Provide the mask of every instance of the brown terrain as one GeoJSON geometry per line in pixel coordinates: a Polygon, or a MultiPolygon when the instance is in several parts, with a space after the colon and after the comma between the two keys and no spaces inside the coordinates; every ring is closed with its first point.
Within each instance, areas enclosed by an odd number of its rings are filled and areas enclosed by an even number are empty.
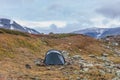
{"type": "Polygon", "coordinates": [[[90,37],[84,35],[66,34],[57,34],[43,35],[45,34],[37,35],[33,35],[16,31],[12,31],[3,29],[0,29],[0,80],[120,80],[120,40],[119,36],[115,37],[109,37],[99,40],[94,39],[90,37]],[[60,65],[48,66],[44,65],[43,61],[46,53],[49,49],[54,49],[61,50],[64,57],[65,57],[66,63],[64,66],[60,65]],[[38,60],[39,64],[35,62],[38,60]],[[25,66],[28,65],[28,67],[25,66]]]}

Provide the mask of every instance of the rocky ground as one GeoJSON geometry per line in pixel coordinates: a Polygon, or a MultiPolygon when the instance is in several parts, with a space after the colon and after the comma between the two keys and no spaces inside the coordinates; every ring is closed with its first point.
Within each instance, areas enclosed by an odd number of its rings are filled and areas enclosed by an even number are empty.
{"type": "Polygon", "coordinates": [[[119,38],[114,37],[116,38],[111,37],[100,40],[98,40],[82,35],[67,35],[69,34],[55,35],[31,35],[21,34],[21,33],[16,35],[16,33],[8,34],[2,32],[1,34],[0,32],[0,80],[120,80],[120,49],[119,38]],[[63,55],[64,56],[66,61],[65,65],[47,66],[43,63],[44,57],[46,53],[49,49],[54,49],[61,50],[63,55]]]}

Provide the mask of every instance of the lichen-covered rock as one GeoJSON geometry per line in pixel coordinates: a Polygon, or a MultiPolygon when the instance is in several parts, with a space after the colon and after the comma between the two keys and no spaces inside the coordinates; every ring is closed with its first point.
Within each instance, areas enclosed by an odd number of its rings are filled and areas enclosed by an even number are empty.
{"type": "Polygon", "coordinates": [[[120,70],[116,71],[116,77],[117,75],[120,79],[120,70]]]}
{"type": "Polygon", "coordinates": [[[63,51],[61,52],[65,59],[68,59],[69,57],[68,58],[69,54],[67,51],[63,51]]]}
{"type": "Polygon", "coordinates": [[[35,60],[34,61],[35,65],[40,66],[44,65],[43,60],[39,58],[35,60]]]}
{"type": "Polygon", "coordinates": [[[82,59],[81,58],[81,56],[79,55],[74,55],[72,58],[76,60],[82,59]]]}

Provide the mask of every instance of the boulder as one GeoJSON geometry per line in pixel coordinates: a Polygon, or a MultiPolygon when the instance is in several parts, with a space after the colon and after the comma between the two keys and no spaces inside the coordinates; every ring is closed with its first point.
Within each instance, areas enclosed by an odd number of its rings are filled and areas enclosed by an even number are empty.
{"type": "Polygon", "coordinates": [[[82,59],[81,58],[81,56],[79,55],[74,55],[72,58],[76,60],[82,59]]]}
{"type": "Polygon", "coordinates": [[[92,54],[90,55],[89,56],[89,57],[94,58],[96,58],[96,56],[92,54]]]}
{"type": "Polygon", "coordinates": [[[42,59],[38,58],[39,59],[34,60],[35,65],[39,66],[43,66],[44,64],[42,59]]]}
{"type": "Polygon", "coordinates": [[[25,65],[26,69],[31,69],[31,66],[28,64],[25,65]]]}
{"type": "Polygon", "coordinates": [[[109,55],[105,53],[102,54],[103,57],[107,57],[109,55]]]}
{"type": "Polygon", "coordinates": [[[70,58],[69,57],[68,58],[69,54],[67,51],[63,51],[61,52],[64,58],[66,59],[70,58]]]}
{"type": "Polygon", "coordinates": [[[116,77],[117,75],[120,79],[120,70],[116,71],[116,77]]]}

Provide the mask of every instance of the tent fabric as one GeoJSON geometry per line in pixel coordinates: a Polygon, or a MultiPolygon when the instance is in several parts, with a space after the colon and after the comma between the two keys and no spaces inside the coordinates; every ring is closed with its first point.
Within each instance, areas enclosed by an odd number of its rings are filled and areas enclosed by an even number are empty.
{"type": "Polygon", "coordinates": [[[64,65],[65,64],[65,60],[60,51],[56,50],[49,50],[46,54],[44,61],[45,64],[48,65],[64,65]]]}

